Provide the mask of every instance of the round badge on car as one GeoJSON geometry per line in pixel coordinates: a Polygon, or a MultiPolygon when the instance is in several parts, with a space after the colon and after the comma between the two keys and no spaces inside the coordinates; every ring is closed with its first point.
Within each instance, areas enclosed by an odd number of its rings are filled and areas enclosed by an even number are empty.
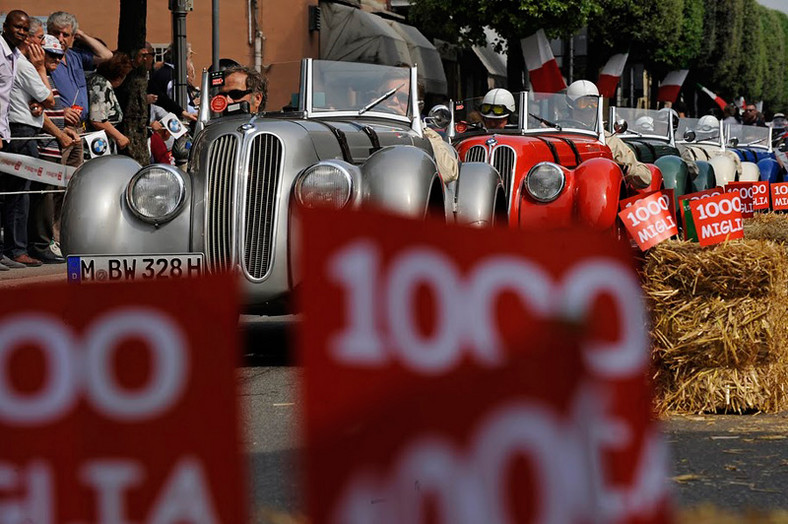
{"type": "Polygon", "coordinates": [[[220,94],[213,97],[210,102],[210,106],[211,110],[217,113],[223,112],[226,108],[228,104],[226,96],[220,94]]]}
{"type": "Polygon", "coordinates": [[[92,152],[96,155],[102,155],[106,152],[107,148],[107,141],[102,138],[96,138],[91,144],[91,148],[92,152]]]}

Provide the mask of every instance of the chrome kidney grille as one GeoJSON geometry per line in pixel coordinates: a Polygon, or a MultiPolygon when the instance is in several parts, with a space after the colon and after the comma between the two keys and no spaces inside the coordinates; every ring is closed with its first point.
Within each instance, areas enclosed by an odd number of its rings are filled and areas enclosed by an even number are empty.
{"type": "Polygon", "coordinates": [[[516,153],[510,146],[498,146],[493,150],[491,163],[498,171],[501,177],[505,192],[508,198],[511,192],[516,162],[516,153]]]}
{"type": "Polygon", "coordinates": [[[486,162],[486,149],[480,145],[476,145],[468,149],[465,156],[465,162],[486,162]]]}
{"type": "Polygon", "coordinates": [[[238,139],[232,135],[225,135],[218,138],[212,145],[209,153],[206,183],[205,253],[209,270],[213,272],[230,270],[233,264],[234,242],[233,228],[234,226],[235,204],[235,166],[238,150],[238,139]]]}
{"type": "Polygon", "coordinates": [[[283,144],[275,135],[261,134],[254,138],[249,156],[248,173],[243,210],[244,230],[244,268],[248,276],[254,279],[261,279],[268,273],[273,259],[273,243],[277,198],[282,165],[283,144]]]}

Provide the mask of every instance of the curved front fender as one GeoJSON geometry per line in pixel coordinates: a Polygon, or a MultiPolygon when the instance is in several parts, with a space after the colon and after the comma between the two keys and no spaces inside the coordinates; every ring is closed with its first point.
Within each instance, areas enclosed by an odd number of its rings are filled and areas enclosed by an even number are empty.
{"type": "Polygon", "coordinates": [[[184,174],[186,193],[184,206],[174,219],[157,227],[137,219],[126,203],[125,192],[128,182],[142,168],[137,162],[126,156],[110,156],[93,159],[87,162],[76,171],[70,182],[65,195],[61,218],[61,246],[64,254],[97,254],[183,253],[190,251],[189,245],[191,185],[189,177],[184,174]]]}
{"type": "Polygon", "coordinates": [[[676,212],[678,208],[679,197],[688,193],[688,185],[689,175],[687,163],[682,158],[673,155],[669,155],[658,158],[655,163],[659,168],[662,174],[664,188],[674,190],[674,200],[676,204],[676,212]]]}
{"type": "Polygon", "coordinates": [[[691,192],[697,192],[716,187],[716,176],[714,168],[708,161],[696,161],[699,173],[692,181],[691,186],[691,192]]]}
{"type": "Polygon", "coordinates": [[[496,210],[496,197],[503,189],[499,174],[489,164],[478,162],[462,163],[456,191],[456,223],[461,225],[482,226],[491,226],[495,220],[496,211],[506,212],[506,210],[496,210]]]}
{"type": "Polygon", "coordinates": [[[716,180],[716,186],[725,186],[728,182],[732,182],[736,180],[736,166],[733,160],[726,156],[719,155],[712,157],[708,162],[713,166],[716,180]]]}
{"type": "Polygon", "coordinates": [[[777,183],[780,170],[780,166],[776,159],[772,158],[766,158],[759,160],[757,164],[760,171],[760,181],[768,181],[771,183],[777,183]]]}
{"type": "MultiPolygon", "coordinates": [[[[439,175],[434,161],[424,150],[410,146],[390,146],[373,153],[361,168],[362,184],[361,205],[389,211],[401,215],[422,218],[426,212],[435,180],[439,175]]],[[[443,184],[437,184],[443,189],[443,184]]]]}
{"type": "Polygon", "coordinates": [[[742,173],[739,179],[741,181],[754,182],[760,180],[761,174],[758,165],[752,162],[742,162],[742,173]]]}
{"type": "Polygon", "coordinates": [[[521,191],[518,196],[517,220],[521,227],[560,228],[580,224],[600,230],[610,229],[614,226],[618,210],[619,200],[623,178],[620,167],[610,159],[602,158],[596,158],[585,161],[573,171],[568,172],[565,189],[554,202],[543,203],[533,200],[526,192],[521,191]]]}

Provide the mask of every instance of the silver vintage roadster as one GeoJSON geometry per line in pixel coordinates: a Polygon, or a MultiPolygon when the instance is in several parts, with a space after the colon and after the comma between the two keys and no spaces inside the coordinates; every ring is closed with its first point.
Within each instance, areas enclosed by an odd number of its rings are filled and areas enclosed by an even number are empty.
{"type": "MultiPolygon", "coordinates": [[[[246,310],[272,314],[288,312],[290,291],[298,284],[297,224],[299,207],[324,206],[353,209],[369,207],[415,218],[436,215],[451,223],[486,226],[500,217],[505,221],[506,202],[499,175],[492,166],[482,163],[463,163],[453,181],[436,162],[433,144],[425,135],[417,98],[416,69],[307,59],[302,62],[300,85],[290,108],[276,112],[214,115],[195,136],[186,171],[157,163],[143,168],[131,158],[120,156],[101,157],[87,162],[75,173],[67,189],[62,215],[61,244],[69,259],[69,279],[77,281],[148,279],[220,271],[237,271],[243,282],[246,310]]],[[[206,95],[201,114],[209,114],[206,95]]],[[[203,81],[204,94],[209,84],[206,76],[203,81]]]]}

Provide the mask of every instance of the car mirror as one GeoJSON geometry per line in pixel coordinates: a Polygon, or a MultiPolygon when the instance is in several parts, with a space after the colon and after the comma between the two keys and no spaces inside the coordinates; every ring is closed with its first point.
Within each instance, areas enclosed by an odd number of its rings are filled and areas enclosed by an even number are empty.
{"type": "Polygon", "coordinates": [[[627,121],[623,119],[620,119],[615,121],[614,126],[614,130],[616,134],[620,134],[625,133],[628,129],[628,125],[627,121]]]}
{"type": "Polygon", "coordinates": [[[730,138],[728,143],[729,147],[737,147],[739,143],[739,139],[735,137],[731,138],[730,138]]]}
{"type": "Polygon", "coordinates": [[[688,130],[684,132],[684,140],[687,142],[692,142],[696,139],[696,135],[694,131],[688,130]]]}
{"type": "Polygon", "coordinates": [[[788,152],[788,143],[782,143],[778,148],[779,151],[782,152],[788,152]]]}
{"type": "Polygon", "coordinates": [[[451,121],[451,113],[448,107],[444,105],[436,105],[430,110],[426,119],[427,123],[432,125],[440,129],[447,129],[451,121]]]}

